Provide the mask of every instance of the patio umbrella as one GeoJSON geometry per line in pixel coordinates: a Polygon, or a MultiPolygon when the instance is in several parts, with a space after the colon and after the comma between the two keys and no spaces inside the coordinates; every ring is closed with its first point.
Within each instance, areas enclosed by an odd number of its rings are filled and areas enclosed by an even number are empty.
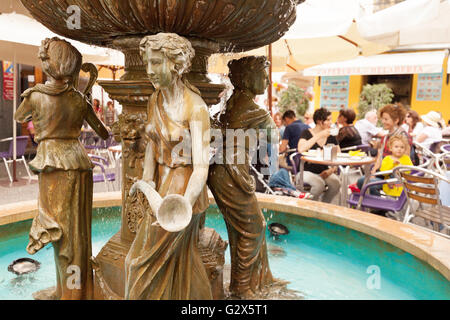
{"type": "MultiPolygon", "coordinates": [[[[442,2],[438,0],[417,0],[415,1],[406,1],[399,4],[374,15],[373,19],[377,19],[378,23],[372,24],[372,28],[365,28],[362,23],[361,27],[369,39],[378,43],[398,48],[415,45],[423,45],[450,44],[450,1],[447,0],[442,2]],[[385,30],[393,16],[397,16],[396,20],[402,26],[393,31],[385,30]],[[410,19],[412,15],[415,19],[410,19]]],[[[370,20],[366,19],[365,23],[370,24],[370,20]]]]}
{"type": "MultiPolygon", "coordinates": [[[[40,66],[38,55],[39,48],[43,39],[58,36],[52,32],[35,20],[25,15],[14,13],[9,13],[5,14],[0,14],[0,60],[13,61],[14,79],[13,113],[15,113],[17,106],[17,63],[40,66]]],[[[96,47],[84,44],[73,40],[68,40],[82,53],[84,62],[90,62],[95,64],[110,65],[124,65],[124,57],[122,53],[115,50],[96,47]]],[[[14,181],[16,181],[16,170],[15,166],[16,154],[16,123],[13,119],[13,171],[14,181]]]]}
{"type": "MultiPolygon", "coordinates": [[[[359,0],[351,0],[335,1],[329,0],[309,0],[297,6],[297,19],[286,34],[279,40],[271,44],[272,48],[272,72],[298,71],[310,66],[333,61],[348,60],[361,55],[368,56],[381,53],[390,50],[389,46],[366,40],[359,32],[356,20],[362,15],[359,0]]],[[[214,56],[210,60],[210,72],[226,73],[226,64],[229,60],[248,55],[268,55],[268,47],[264,47],[239,54],[214,56]]]]}
{"type": "MultiPolygon", "coordinates": [[[[271,63],[270,78],[272,72],[300,71],[310,66],[333,61],[340,61],[355,58],[361,55],[368,56],[378,54],[390,50],[389,46],[366,40],[359,32],[355,19],[362,15],[360,0],[344,0],[340,1],[328,0],[308,0],[297,6],[297,19],[284,36],[279,40],[268,46],[238,54],[213,55],[210,59],[209,73],[227,73],[227,61],[250,55],[263,55],[268,56],[271,63]]],[[[269,111],[272,107],[271,90],[268,90],[269,111]]]]}
{"type": "Polygon", "coordinates": [[[93,46],[69,39],[66,39],[54,33],[35,20],[25,15],[14,13],[8,13],[6,14],[0,14],[0,60],[7,60],[12,61],[15,55],[16,62],[29,65],[40,65],[40,61],[37,57],[39,48],[41,41],[47,38],[57,37],[67,40],[82,53],[84,61],[96,64],[111,65],[124,65],[124,56],[120,51],[93,46]]]}

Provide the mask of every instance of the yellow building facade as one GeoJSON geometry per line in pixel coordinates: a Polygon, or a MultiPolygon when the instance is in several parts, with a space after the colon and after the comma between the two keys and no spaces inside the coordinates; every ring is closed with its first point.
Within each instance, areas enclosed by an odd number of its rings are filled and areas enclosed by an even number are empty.
{"type": "MultiPolygon", "coordinates": [[[[410,95],[409,100],[411,109],[417,111],[419,115],[423,115],[431,111],[437,111],[442,113],[443,119],[447,122],[450,118],[450,74],[448,74],[448,56],[447,53],[441,63],[442,77],[440,91],[440,100],[430,100],[418,99],[418,91],[420,87],[420,73],[411,73],[411,88],[409,89],[410,95]]],[[[357,109],[359,102],[359,98],[363,87],[367,82],[368,74],[364,75],[349,75],[348,94],[348,100],[347,107],[354,109],[357,113],[357,109]]],[[[335,74],[326,73],[326,71],[321,71],[325,74],[322,76],[315,76],[314,87],[314,109],[320,108],[321,104],[321,81],[324,76],[333,75],[335,74]]],[[[338,111],[333,112],[333,120],[337,119],[338,111]]],[[[334,65],[339,65],[339,63],[334,63],[334,65]]],[[[339,75],[343,75],[344,70],[339,75]]]]}

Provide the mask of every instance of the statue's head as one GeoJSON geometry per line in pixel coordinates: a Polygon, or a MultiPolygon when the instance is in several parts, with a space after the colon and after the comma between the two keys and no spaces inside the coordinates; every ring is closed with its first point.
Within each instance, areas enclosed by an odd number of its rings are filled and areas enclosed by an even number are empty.
{"type": "Polygon", "coordinates": [[[147,74],[155,87],[157,88],[170,86],[177,78],[181,78],[183,74],[187,73],[190,69],[195,52],[190,42],[185,38],[173,33],[158,33],[158,34],[144,37],[140,43],[140,49],[141,55],[146,65],[147,74]]]}
{"type": "Polygon", "coordinates": [[[55,37],[53,38],[47,38],[43,40],[39,52],[39,57],[42,61],[43,71],[49,76],[56,80],[63,80],[67,83],[75,83],[77,78],[78,78],[82,63],[82,56],[80,52],[67,41],[55,37]]]}
{"type": "Polygon", "coordinates": [[[234,87],[240,89],[247,89],[256,95],[264,93],[265,90],[268,84],[268,78],[266,70],[269,64],[265,56],[247,56],[237,60],[233,60],[228,63],[229,71],[229,77],[234,87]]]}

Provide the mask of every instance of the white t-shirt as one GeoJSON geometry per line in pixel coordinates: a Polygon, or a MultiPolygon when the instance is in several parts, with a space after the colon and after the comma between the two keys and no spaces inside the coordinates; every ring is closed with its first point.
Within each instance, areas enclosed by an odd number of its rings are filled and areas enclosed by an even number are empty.
{"type": "Polygon", "coordinates": [[[436,142],[442,141],[442,130],[439,128],[434,127],[430,126],[425,126],[421,132],[420,131],[419,135],[424,134],[428,137],[423,141],[420,144],[429,149],[430,149],[431,145],[436,142]]]}
{"type": "Polygon", "coordinates": [[[377,127],[371,123],[371,122],[366,119],[361,119],[363,120],[358,120],[355,124],[355,128],[357,129],[361,137],[361,140],[362,144],[369,144],[372,138],[382,131],[382,129],[377,127]]]}
{"type": "MultiPolygon", "coordinates": [[[[424,126],[422,122],[418,122],[414,128],[412,132],[413,141],[416,141],[417,136],[423,131],[424,126]]],[[[405,123],[402,126],[407,133],[409,134],[409,125],[405,123]]]]}

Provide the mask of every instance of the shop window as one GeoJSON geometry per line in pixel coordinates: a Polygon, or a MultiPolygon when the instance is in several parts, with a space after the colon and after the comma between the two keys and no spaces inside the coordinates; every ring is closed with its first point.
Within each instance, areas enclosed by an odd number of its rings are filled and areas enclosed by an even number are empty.
{"type": "Polygon", "coordinates": [[[405,105],[410,105],[411,103],[412,86],[413,80],[413,75],[370,75],[366,77],[366,83],[371,84],[386,84],[393,91],[394,95],[393,102],[399,102],[405,105]]]}

